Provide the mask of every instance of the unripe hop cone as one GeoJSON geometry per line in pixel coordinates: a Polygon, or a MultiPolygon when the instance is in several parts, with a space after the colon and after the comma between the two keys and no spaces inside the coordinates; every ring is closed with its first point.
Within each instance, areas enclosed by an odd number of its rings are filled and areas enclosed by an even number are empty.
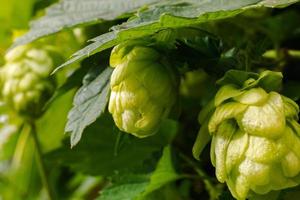
{"type": "Polygon", "coordinates": [[[300,183],[300,126],[297,122],[299,109],[297,104],[292,100],[269,89],[268,85],[272,88],[275,84],[272,83],[273,79],[281,79],[281,74],[269,71],[265,71],[257,78],[250,78],[246,80],[242,86],[234,83],[228,83],[222,86],[214,98],[215,109],[208,123],[208,127],[202,127],[203,129],[208,128],[208,132],[212,135],[211,152],[211,160],[216,169],[216,173],[217,179],[221,182],[226,182],[233,196],[238,199],[245,199],[253,194],[265,194],[273,190],[279,190],[295,186],[300,183]]]}
{"type": "Polygon", "coordinates": [[[42,109],[45,103],[52,95],[56,86],[54,77],[50,75],[54,68],[61,60],[61,58],[50,46],[44,47],[29,45],[20,46],[12,50],[6,54],[5,59],[6,63],[1,70],[2,94],[3,100],[9,104],[18,114],[24,117],[35,118],[40,116],[42,112],[42,109]]]}
{"type": "Polygon", "coordinates": [[[112,51],[110,59],[110,66],[115,68],[112,74],[110,83],[111,87],[111,94],[109,104],[109,111],[112,115],[116,125],[121,130],[141,138],[149,136],[156,133],[160,126],[162,119],[166,118],[175,102],[177,94],[176,90],[177,84],[174,74],[169,67],[167,61],[163,59],[159,52],[152,47],[148,46],[146,42],[142,41],[131,41],[122,43],[114,48],[112,51]]]}

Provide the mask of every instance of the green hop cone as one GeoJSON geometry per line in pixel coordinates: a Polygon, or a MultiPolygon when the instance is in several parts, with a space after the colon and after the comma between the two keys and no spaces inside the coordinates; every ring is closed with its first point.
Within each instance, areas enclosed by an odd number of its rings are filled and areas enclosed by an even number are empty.
{"type": "Polygon", "coordinates": [[[166,118],[175,102],[177,94],[176,90],[177,84],[174,74],[169,67],[166,61],[161,56],[158,51],[148,45],[143,41],[129,41],[116,46],[112,51],[110,59],[110,63],[111,67],[115,68],[112,74],[110,83],[111,87],[111,92],[109,104],[109,111],[112,115],[116,125],[121,130],[141,138],[155,134],[158,130],[162,119],[166,118]]]}
{"type": "MultiPolygon", "coordinates": [[[[274,86],[279,86],[281,81],[282,75],[279,73],[269,71],[265,71],[259,75],[251,74],[240,79],[233,73],[229,72],[221,82],[225,83],[219,90],[216,95],[214,101],[215,110],[211,109],[211,117],[207,114],[208,112],[200,114],[200,120],[203,124],[200,130],[200,134],[205,134],[206,130],[212,136],[211,149],[211,160],[216,169],[216,173],[217,179],[221,182],[226,182],[233,196],[238,199],[246,199],[252,195],[265,194],[273,190],[279,190],[295,186],[300,183],[300,126],[297,122],[299,109],[297,104],[292,100],[273,91],[274,86]]],[[[197,149],[196,141],[194,148],[197,149]]]]}
{"type": "Polygon", "coordinates": [[[51,47],[41,47],[30,45],[24,45],[16,48],[7,53],[5,57],[6,64],[1,68],[2,90],[2,97],[7,104],[20,115],[24,117],[35,118],[40,116],[42,112],[42,109],[45,103],[52,95],[56,86],[54,77],[50,75],[55,65],[57,65],[61,58],[51,47]]]}

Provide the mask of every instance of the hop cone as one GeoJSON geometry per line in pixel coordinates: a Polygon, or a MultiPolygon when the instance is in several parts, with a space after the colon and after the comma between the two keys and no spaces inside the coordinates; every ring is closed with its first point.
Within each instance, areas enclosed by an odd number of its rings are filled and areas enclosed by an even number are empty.
{"type": "Polygon", "coordinates": [[[2,96],[5,102],[6,102],[18,113],[22,116],[27,117],[34,118],[39,116],[46,101],[50,98],[54,91],[55,87],[55,81],[53,77],[49,77],[56,63],[60,58],[52,49],[46,50],[46,48],[36,47],[29,45],[24,45],[16,48],[10,51],[5,57],[6,63],[1,70],[2,90],[2,96]]]}
{"type": "Polygon", "coordinates": [[[280,74],[268,71],[261,74],[257,79],[250,78],[245,81],[242,87],[237,84],[228,83],[221,87],[216,96],[214,101],[215,109],[208,123],[208,132],[212,135],[211,152],[211,156],[212,164],[215,166],[217,179],[221,182],[226,182],[233,196],[238,199],[245,199],[252,195],[265,194],[273,190],[279,190],[298,185],[300,181],[300,126],[297,122],[299,109],[297,104],[290,99],[275,92],[269,89],[278,84],[272,84],[274,73],[277,80],[280,74]]]}
{"type": "Polygon", "coordinates": [[[176,82],[172,73],[167,63],[163,60],[158,51],[153,48],[148,46],[144,41],[129,41],[121,44],[115,47],[112,51],[110,59],[110,65],[115,68],[112,74],[110,83],[111,87],[111,94],[109,104],[109,111],[112,115],[116,125],[121,130],[139,137],[146,137],[155,133],[159,128],[161,122],[169,113],[176,99],[176,82]]]}

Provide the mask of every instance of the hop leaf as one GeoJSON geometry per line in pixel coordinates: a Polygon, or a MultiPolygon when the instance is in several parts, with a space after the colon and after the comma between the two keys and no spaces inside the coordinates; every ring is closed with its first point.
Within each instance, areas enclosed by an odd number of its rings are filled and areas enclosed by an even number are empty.
{"type": "Polygon", "coordinates": [[[61,58],[50,48],[30,45],[24,45],[16,48],[7,53],[5,57],[6,63],[1,70],[2,88],[2,97],[17,113],[24,117],[36,118],[40,116],[43,107],[46,101],[50,98],[54,91],[55,87],[55,80],[53,76],[50,77],[50,74],[61,58]]]}
{"type": "Polygon", "coordinates": [[[270,87],[278,86],[279,74],[268,71],[258,75],[256,79],[250,78],[239,84],[227,82],[220,89],[216,95],[215,101],[215,110],[211,116],[207,126],[202,126],[202,129],[206,128],[212,136],[211,153],[211,160],[216,169],[216,176],[220,182],[226,182],[233,196],[238,199],[246,199],[251,194],[265,194],[273,190],[279,190],[295,186],[300,183],[300,126],[297,122],[299,109],[297,104],[289,98],[285,97],[274,91],[269,91],[270,87]],[[266,83],[272,84],[272,81],[276,81],[275,85],[269,86],[266,83]]]}
{"type": "Polygon", "coordinates": [[[129,41],[116,46],[112,51],[110,59],[111,66],[115,68],[112,74],[110,83],[111,87],[111,94],[109,104],[109,111],[112,115],[116,124],[120,130],[130,133],[138,137],[145,137],[154,134],[159,128],[161,120],[167,117],[176,99],[176,90],[177,84],[175,80],[174,75],[167,63],[160,55],[158,51],[151,47],[145,41],[129,41]]]}

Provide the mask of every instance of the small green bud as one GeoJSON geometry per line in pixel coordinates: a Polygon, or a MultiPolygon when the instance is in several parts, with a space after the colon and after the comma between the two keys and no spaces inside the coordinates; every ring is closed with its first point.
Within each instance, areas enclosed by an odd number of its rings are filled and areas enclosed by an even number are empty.
{"type": "Polygon", "coordinates": [[[25,45],[16,48],[7,53],[5,57],[6,63],[1,70],[2,88],[2,97],[14,110],[22,116],[33,118],[39,117],[42,111],[42,109],[45,103],[53,94],[56,85],[54,77],[49,75],[61,59],[59,55],[52,52],[45,47],[38,47],[31,45],[25,45]]]}
{"type": "Polygon", "coordinates": [[[145,42],[141,41],[134,41],[132,42],[125,42],[115,47],[112,51],[110,59],[111,67],[115,68],[112,74],[110,83],[111,87],[111,94],[109,104],[109,112],[111,113],[116,124],[120,130],[130,133],[138,137],[146,137],[156,133],[159,128],[162,119],[167,117],[176,100],[176,90],[177,84],[174,78],[174,75],[167,64],[163,61],[158,51],[151,47],[147,46],[145,42]]]}
{"type": "MultiPolygon", "coordinates": [[[[216,176],[220,182],[226,182],[233,196],[238,199],[245,199],[252,194],[265,194],[273,190],[279,190],[299,185],[300,181],[300,126],[297,121],[299,109],[297,104],[289,98],[285,97],[274,91],[267,92],[264,88],[260,87],[259,83],[252,78],[245,81],[241,86],[228,84],[222,86],[216,95],[215,100],[215,110],[209,120],[207,127],[201,127],[207,129],[212,136],[211,151],[211,160],[216,169],[216,176]],[[255,83],[252,87],[244,88],[250,83],[255,83]]],[[[262,75],[256,80],[262,80],[262,75]]],[[[272,76],[270,78],[264,80],[271,80],[272,76]]]]}

